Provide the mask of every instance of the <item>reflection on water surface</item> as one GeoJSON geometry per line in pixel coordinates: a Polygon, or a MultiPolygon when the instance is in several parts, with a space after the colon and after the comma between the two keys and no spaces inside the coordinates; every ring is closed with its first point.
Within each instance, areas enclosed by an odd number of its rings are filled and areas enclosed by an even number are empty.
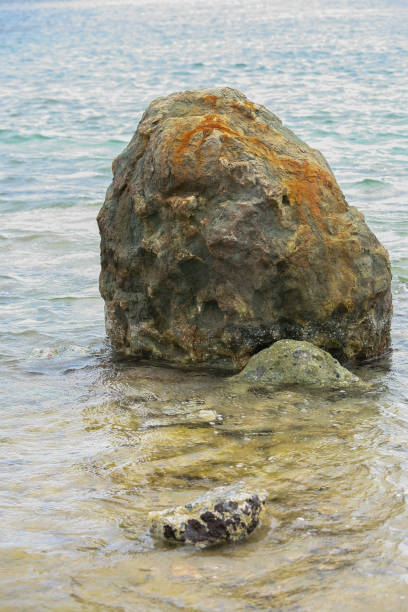
{"type": "MultiPolygon", "coordinates": [[[[230,384],[222,377],[125,362],[120,364],[80,355],[69,366],[60,363],[62,384],[59,407],[50,401],[33,422],[24,424],[24,453],[12,432],[2,438],[9,501],[23,499],[7,516],[9,553],[3,557],[7,605],[29,605],[23,593],[30,593],[30,606],[40,608],[51,603],[59,609],[110,610],[169,610],[176,609],[215,610],[283,609],[366,610],[375,603],[379,609],[406,610],[407,530],[404,489],[407,485],[408,443],[398,406],[386,404],[383,382],[387,372],[387,359],[359,368],[359,374],[373,383],[374,390],[363,395],[335,391],[319,392],[293,388],[272,390],[230,384]],[[147,512],[186,502],[210,488],[240,480],[270,493],[262,526],[245,542],[207,551],[155,542],[147,532],[147,512]],[[38,444],[43,445],[43,461],[30,462],[38,444]],[[73,403],[72,390],[78,394],[73,403]]],[[[41,388],[50,384],[50,364],[37,359],[35,371],[41,388]]]]}

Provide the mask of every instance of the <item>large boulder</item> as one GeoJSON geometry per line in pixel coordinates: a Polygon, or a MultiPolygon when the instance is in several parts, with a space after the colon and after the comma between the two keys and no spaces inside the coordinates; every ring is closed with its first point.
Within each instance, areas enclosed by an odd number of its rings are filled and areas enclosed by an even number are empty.
{"type": "Polygon", "coordinates": [[[100,288],[106,307],[106,329],[115,348],[126,355],[168,362],[182,366],[201,366],[235,370],[245,365],[251,355],[283,337],[309,341],[343,360],[373,358],[389,346],[391,312],[390,269],[387,253],[367,226],[361,213],[348,205],[325,159],[318,151],[307,146],[264,107],[248,101],[244,95],[232,88],[181,92],[151,102],[132,139],[113,164],[114,176],[98,218],[102,241],[100,288]]]}

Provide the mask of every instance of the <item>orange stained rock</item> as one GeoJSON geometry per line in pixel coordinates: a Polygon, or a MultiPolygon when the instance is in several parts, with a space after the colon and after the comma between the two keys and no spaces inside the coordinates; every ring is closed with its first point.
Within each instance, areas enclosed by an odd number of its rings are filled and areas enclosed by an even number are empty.
{"type": "Polygon", "coordinates": [[[245,115],[253,119],[256,119],[255,106],[252,102],[246,101],[241,101],[231,100],[230,102],[233,109],[241,113],[244,111],[245,115]]]}
{"type": "Polygon", "coordinates": [[[259,122],[257,122],[257,125],[260,130],[265,133],[271,131],[269,126],[267,124],[259,122]]]}
{"type": "MultiPolygon", "coordinates": [[[[206,139],[216,130],[221,132],[221,141],[228,145],[234,139],[243,145],[244,150],[256,157],[269,160],[281,175],[282,182],[286,188],[290,202],[295,203],[300,220],[306,224],[312,221],[321,229],[328,231],[327,224],[323,222],[326,215],[319,204],[324,196],[323,189],[326,188],[334,192],[338,197],[337,212],[345,212],[347,208],[337,184],[333,182],[327,170],[317,163],[304,160],[300,162],[290,157],[278,154],[274,149],[263,140],[265,133],[269,128],[266,124],[255,122],[254,127],[262,133],[263,138],[240,133],[228,125],[226,119],[214,113],[205,115],[195,127],[185,132],[176,148],[174,158],[175,164],[179,165],[193,138],[198,133],[202,133],[202,139],[197,145],[199,159],[201,163],[201,148],[206,139]]],[[[213,103],[217,96],[206,96],[205,99],[210,98],[213,103]]],[[[233,103],[238,107],[239,103],[233,103]]],[[[252,103],[246,103],[249,107],[252,103]]]]}
{"type": "Polygon", "coordinates": [[[304,223],[298,227],[293,240],[294,244],[290,249],[289,261],[297,266],[304,267],[308,267],[310,263],[309,256],[309,249],[308,247],[309,243],[313,241],[314,237],[310,227],[304,223]]]}
{"type": "Polygon", "coordinates": [[[115,164],[114,189],[109,191],[99,222],[102,236],[102,272],[100,286],[107,305],[107,328],[116,347],[126,354],[169,361],[179,365],[196,364],[235,369],[246,362],[251,351],[260,349],[265,328],[273,339],[288,333],[287,320],[298,335],[306,332],[312,342],[342,355],[341,359],[366,358],[377,355],[388,343],[391,305],[387,256],[365,225],[363,217],[350,208],[323,157],[296,138],[272,114],[226,88],[181,94],[156,101],[148,111],[135,139],[115,164]],[[138,299],[134,299],[134,287],[144,287],[143,318],[138,299]],[[128,231],[136,217],[144,224],[143,233],[128,231]],[[205,268],[199,283],[191,283],[191,271],[205,268]],[[178,263],[193,260],[187,267],[178,263]],[[249,282],[242,284],[242,273],[249,282]]]}
{"type": "Polygon", "coordinates": [[[197,133],[202,132],[203,134],[202,144],[204,140],[210,136],[215,129],[219,131],[239,138],[239,134],[228,126],[225,122],[221,121],[220,117],[215,114],[210,114],[205,116],[201,122],[194,128],[186,132],[183,136],[176,150],[175,157],[178,162],[182,156],[183,156],[187,149],[191,140],[197,133]]]}
{"type": "Polygon", "coordinates": [[[215,109],[217,105],[217,96],[215,95],[207,94],[209,95],[205,95],[203,99],[208,105],[213,107],[215,109]]]}
{"type": "Polygon", "coordinates": [[[326,188],[338,195],[337,200],[338,203],[336,212],[346,212],[347,207],[342,198],[340,190],[332,181],[327,171],[317,164],[309,162],[305,160],[301,163],[287,158],[281,158],[285,163],[288,176],[283,177],[283,181],[288,193],[289,200],[295,203],[298,215],[302,222],[306,224],[313,222],[326,234],[328,233],[327,215],[321,207],[321,202],[324,195],[323,189],[326,188]]]}

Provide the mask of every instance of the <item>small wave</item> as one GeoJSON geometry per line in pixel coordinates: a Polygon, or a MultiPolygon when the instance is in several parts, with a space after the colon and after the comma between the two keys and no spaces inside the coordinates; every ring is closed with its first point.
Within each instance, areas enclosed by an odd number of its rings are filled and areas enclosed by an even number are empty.
{"type": "Polygon", "coordinates": [[[387,183],[383,181],[376,179],[371,179],[367,178],[353,183],[352,185],[353,187],[369,189],[386,188],[390,187],[391,186],[387,183]]]}
{"type": "Polygon", "coordinates": [[[108,145],[114,145],[112,146],[120,145],[122,146],[127,144],[128,141],[123,139],[110,139],[106,141],[107,146],[108,145]]]}
{"type": "MultiPolygon", "coordinates": [[[[11,232],[7,239],[20,242],[29,242],[34,240],[59,239],[62,233],[49,230],[38,230],[32,231],[21,229],[11,232]]],[[[69,240],[59,240],[60,244],[69,244],[69,240]]]]}
{"type": "Polygon", "coordinates": [[[53,138],[40,133],[28,134],[22,134],[16,133],[11,130],[0,130],[0,140],[11,144],[16,143],[28,142],[33,141],[39,141],[52,140],[53,138]]]}
{"type": "Polygon", "coordinates": [[[47,98],[40,100],[45,104],[58,104],[65,103],[65,101],[54,98],[47,98]]]}
{"type": "Polygon", "coordinates": [[[90,351],[88,349],[79,345],[71,344],[66,345],[56,346],[45,346],[47,347],[33,349],[29,356],[29,360],[48,359],[56,358],[61,357],[66,357],[70,356],[74,354],[86,354],[90,351]]]}
{"type": "MultiPolygon", "coordinates": [[[[340,141],[341,137],[340,133],[333,130],[327,129],[323,129],[321,126],[320,128],[316,128],[312,131],[313,136],[321,136],[328,137],[326,136],[334,137],[338,138],[340,141]]],[[[334,122],[323,121],[320,122],[327,125],[329,125],[334,122]]]]}
{"type": "Polygon", "coordinates": [[[74,172],[63,175],[66,180],[76,179],[81,178],[79,179],[92,178],[99,175],[97,172],[93,170],[80,170],[75,172],[74,172]]]}
{"type": "Polygon", "coordinates": [[[100,300],[100,296],[98,294],[96,295],[81,295],[71,296],[69,295],[65,296],[61,296],[50,298],[50,302],[73,302],[87,300],[100,300]]]}
{"type": "Polygon", "coordinates": [[[394,281],[398,279],[398,280],[406,289],[406,285],[408,281],[407,262],[401,261],[403,262],[393,263],[392,265],[392,269],[394,280],[394,281]]]}
{"type": "Polygon", "coordinates": [[[406,114],[402,113],[390,112],[391,113],[386,113],[384,116],[384,118],[389,119],[394,119],[404,121],[406,121],[406,114]]]}

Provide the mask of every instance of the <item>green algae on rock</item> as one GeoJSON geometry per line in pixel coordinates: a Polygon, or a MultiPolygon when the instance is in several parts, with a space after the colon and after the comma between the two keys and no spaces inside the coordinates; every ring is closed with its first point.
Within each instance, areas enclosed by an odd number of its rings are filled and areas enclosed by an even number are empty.
{"type": "Polygon", "coordinates": [[[100,290],[105,302],[106,330],[115,349],[125,355],[185,366],[239,371],[254,353],[285,337],[309,341],[343,360],[364,360],[381,354],[389,346],[391,313],[391,273],[387,252],[368,228],[361,213],[347,203],[324,157],[299,139],[266,108],[248,101],[242,93],[230,88],[180,92],[151,102],[131,141],[113,163],[114,176],[98,218],[101,237],[101,265],[100,290]]]}
{"type": "Polygon", "coordinates": [[[229,380],[272,385],[297,384],[319,388],[340,388],[357,387],[366,388],[365,384],[360,379],[345,368],[327,352],[307,342],[285,339],[275,343],[270,347],[263,350],[251,357],[245,368],[238,374],[234,376],[229,380]]]}
{"type": "Polygon", "coordinates": [[[171,508],[163,511],[150,512],[148,516],[150,532],[155,537],[170,542],[175,542],[195,545],[198,548],[206,548],[229,542],[238,541],[243,539],[255,530],[258,523],[265,504],[267,495],[265,491],[257,492],[250,491],[242,482],[234,485],[219,487],[208,492],[190,503],[183,506],[171,508]]]}

